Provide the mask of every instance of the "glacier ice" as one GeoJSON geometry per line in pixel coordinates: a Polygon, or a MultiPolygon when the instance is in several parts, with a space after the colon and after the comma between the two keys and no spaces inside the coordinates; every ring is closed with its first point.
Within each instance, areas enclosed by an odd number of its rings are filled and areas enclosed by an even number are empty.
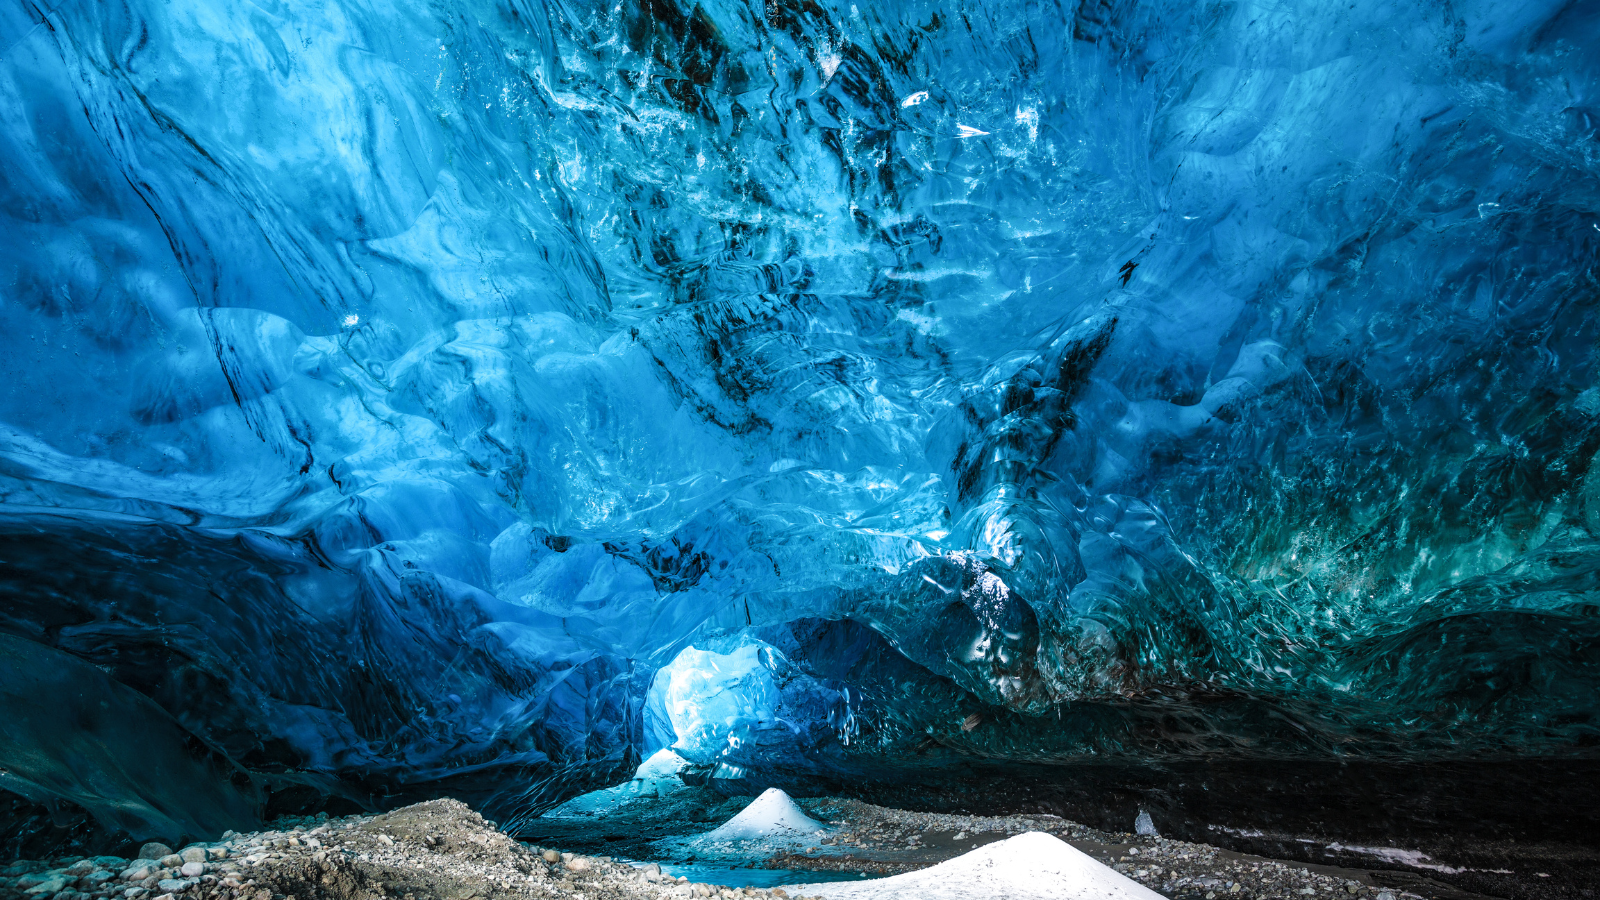
{"type": "MultiPolygon", "coordinates": [[[[674,746],[705,778],[840,777],[959,760],[1590,756],[1600,743],[1600,426],[1596,253],[1600,242],[1600,10],[1553,0],[1472,0],[1447,5],[1332,2],[653,0],[649,3],[128,0],[0,10],[0,628],[9,667],[52,653],[62,691],[106,695],[91,724],[38,717],[0,787],[35,804],[69,803],[130,834],[205,833],[287,809],[374,807],[448,792],[511,824],[629,774],[643,755],[674,746]],[[136,787],[111,759],[68,749],[156,717],[141,764],[170,774],[136,787]]],[[[0,692],[11,716],[40,698],[0,692]]]]}
{"type": "Polygon", "coordinates": [[[750,732],[775,722],[779,692],[770,669],[759,658],[764,647],[750,641],[728,653],[715,653],[688,647],[656,674],[646,708],[647,723],[657,704],[648,702],[658,693],[667,719],[660,727],[673,736],[672,749],[701,764],[711,764],[726,752],[736,752],[750,737],[750,732]]]}
{"type": "Polygon", "coordinates": [[[660,749],[643,761],[627,782],[587,793],[571,798],[545,814],[551,818],[594,818],[604,816],[625,804],[636,801],[653,802],[687,790],[688,786],[681,780],[680,773],[689,765],[688,761],[669,749],[660,749]]]}

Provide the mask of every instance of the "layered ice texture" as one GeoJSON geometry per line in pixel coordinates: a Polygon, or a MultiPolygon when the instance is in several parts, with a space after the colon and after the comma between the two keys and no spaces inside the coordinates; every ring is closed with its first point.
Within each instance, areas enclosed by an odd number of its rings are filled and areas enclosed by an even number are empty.
{"type": "Polygon", "coordinates": [[[1544,0],[1377,2],[651,0],[639,3],[139,0],[23,3],[0,7],[0,715],[30,724],[4,735],[8,809],[79,809],[129,834],[208,833],[264,811],[457,795],[507,824],[630,773],[642,755],[670,746],[706,777],[877,775],[952,759],[1397,758],[1592,753],[1600,738],[1600,317],[1600,6],[1544,0]]]}

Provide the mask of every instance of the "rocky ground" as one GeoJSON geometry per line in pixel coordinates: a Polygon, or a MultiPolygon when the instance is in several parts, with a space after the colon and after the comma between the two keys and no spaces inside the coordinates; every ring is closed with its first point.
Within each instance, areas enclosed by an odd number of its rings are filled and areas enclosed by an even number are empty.
{"type": "Polygon", "coordinates": [[[1468,900],[1477,896],[1406,873],[1388,874],[1253,857],[1206,845],[1164,839],[1158,836],[1103,832],[1053,816],[989,817],[908,812],[849,800],[828,799],[799,802],[814,816],[841,829],[805,851],[776,857],[769,864],[790,869],[859,870],[888,875],[926,867],[990,843],[1030,831],[1049,833],[1157,892],[1179,900],[1299,900],[1303,898],[1346,898],[1350,900],[1468,900]]]}
{"type": "Polygon", "coordinates": [[[636,868],[610,859],[530,846],[511,839],[460,802],[439,800],[407,807],[383,815],[279,822],[278,829],[246,835],[229,835],[217,843],[191,845],[176,853],[161,845],[146,845],[139,860],[97,857],[14,863],[0,871],[0,899],[107,900],[376,900],[389,897],[404,900],[657,900],[699,897],[786,897],[784,889],[729,891],[661,876],[658,867],[636,868]]]}
{"type": "MultiPolygon", "coordinates": [[[[0,900],[225,900],[376,900],[383,897],[404,900],[646,900],[796,896],[796,889],[725,888],[664,876],[657,865],[633,866],[593,851],[620,822],[590,822],[586,838],[548,848],[515,841],[459,802],[442,799],[375,816],[279,821],[272,830],[173,849],[147,844],[137,860],[97,857],[14,863],[0,870],[0,900]]],[[[848,800],[802,800],[807,811],[834,828],[814,844],[764,861],[771,868],[892,874],[927,867],[987,843],[1032,830],[1054,834],[1158,892],[1178,900],[1470,900],[1474,897],[1440,885],[1412,884],[1409,893],[1394,889],[1372,874],[1241,856],[1212,847],[1147,836],[1104,833],[1054,817],[986,817],[911,813],[848,800]]],[[[737,801],[720,802],[714,813],[737,811],[737,801]]]]}

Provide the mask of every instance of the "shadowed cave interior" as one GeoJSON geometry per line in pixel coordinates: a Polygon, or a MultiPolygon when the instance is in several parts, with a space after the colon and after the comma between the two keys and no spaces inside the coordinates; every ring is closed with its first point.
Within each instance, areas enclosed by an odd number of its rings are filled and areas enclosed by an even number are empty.
{"type": "Polygon", "coordinates": [[[1600,861],[1600,5],[1552,0],[1373,2],[653,0],[609,6],[552,0],[19,2],[0,13],[0,852],[9,860],[248,831],[279,815],[342,814],[457,797],[514,834],[538,835],[544,814],[580,793],[619,783],[663,747],[685,758],[684,779],[737,798],[773,787],[930,811],[1045,812],[1121,832],[1144,810],[1161,833],[1284,858],[1359,863],[1361,846],[1414,848],[1459,870],[1429,876],[1488,897],[1595,897],[1600,861]]]}

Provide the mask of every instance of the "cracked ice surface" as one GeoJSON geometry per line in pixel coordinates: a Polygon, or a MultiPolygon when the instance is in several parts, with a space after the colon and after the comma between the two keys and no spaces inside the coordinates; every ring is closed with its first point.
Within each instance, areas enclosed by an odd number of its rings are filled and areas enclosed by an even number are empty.
{"type": "MultiPolygon", "coordinates": [[[[207,756],[218,789],[195,794],[154,762],[132,807],[124,778],[73,770],[57,747],[92,721],[108,741],[148,703],[40,721],[2,785],[39,802],[68,797],[102,818],[215,831],[245,797],[333,798],[370,806],[450,792],[508,823],[629,772],[642,753],[670,746],[709,774],[880,772],[942,755],[1010,760],[1246,755],[1558,753],[1596,737],[1600,500],[1595,261],[1600,239],[1597,13],[1580,3],[1478,0],[1444,7],[1366,3],[544,3],[129,1],[0,12],[1,265],[0,628],[77,680],[83,697],[145,697],[207,756]]],[[[7,670],[0,698],[28,689],[7,670]]]]}

